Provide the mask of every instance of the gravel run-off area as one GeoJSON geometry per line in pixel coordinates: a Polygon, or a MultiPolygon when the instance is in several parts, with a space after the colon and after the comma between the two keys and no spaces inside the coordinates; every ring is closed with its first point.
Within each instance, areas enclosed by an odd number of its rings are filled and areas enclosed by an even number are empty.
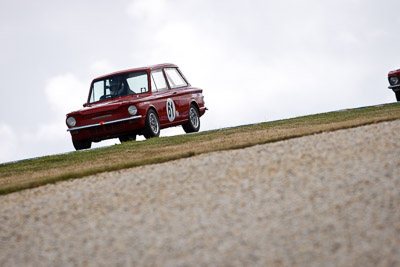
{"type": "Polygon", "coordinates": [[[211,153],[165,163],[106,173],[0,196],[0,266],[250,266],[400,266],[400,120],[315,135],[243,149],[211,153]]]}

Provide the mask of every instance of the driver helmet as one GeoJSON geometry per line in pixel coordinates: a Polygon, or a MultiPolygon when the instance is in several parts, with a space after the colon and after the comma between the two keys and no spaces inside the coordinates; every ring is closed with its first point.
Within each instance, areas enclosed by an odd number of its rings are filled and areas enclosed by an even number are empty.
{"type": "Polygon", "coordinates": [[[118,90],[120,85],[120,81],[121,83],[120,79],[116,78],[112,78],[111,80],[110,78],[110,90],[113,91],[118,90]]]}

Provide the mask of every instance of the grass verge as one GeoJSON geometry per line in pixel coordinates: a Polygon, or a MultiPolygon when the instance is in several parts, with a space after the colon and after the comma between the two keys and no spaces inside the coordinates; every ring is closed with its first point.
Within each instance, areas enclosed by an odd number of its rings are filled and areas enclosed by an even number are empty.
{"type": "Polygon", "coordinates": [[[130,142],[105,148],[75,152],[68,154],[49,156],[28,160],[0,165],[0,194],[6,194],[47,184],[70,179],[78,178],[103,172],[112,171],[151,164],[160,163],[210,152],[244,148],[251,146],[284,140],[327,131],[332,131],[392,120],[400,119],[400,104],[396,103],[386,105],[318,114],[283,120],[210,131],[193,134],[151,139],[140,142],[130,142]]]}

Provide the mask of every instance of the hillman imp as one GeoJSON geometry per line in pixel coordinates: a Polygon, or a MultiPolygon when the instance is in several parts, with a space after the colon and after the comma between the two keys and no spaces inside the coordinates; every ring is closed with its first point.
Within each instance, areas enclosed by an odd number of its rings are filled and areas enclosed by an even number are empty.
{"type": "Polygon", "coordinates": [[[192,86],[176,65],[172,64],[160,64],[158,65],[150,66],[121,71],[98,77],[92,81],[87,101],[83,109],[66,114],[66,123],[72,138],[72,143],[76,150],[86,149],[90,148],[92,143],[112,138],[118,138],[122,142],[136,139],[136,135],[143,135],[146,139],[160,136],[160,129],[181,125],[186,133],[198,132],[200,128],[200,118],[206,110],[203,94],[203,90],[192,86]]]}

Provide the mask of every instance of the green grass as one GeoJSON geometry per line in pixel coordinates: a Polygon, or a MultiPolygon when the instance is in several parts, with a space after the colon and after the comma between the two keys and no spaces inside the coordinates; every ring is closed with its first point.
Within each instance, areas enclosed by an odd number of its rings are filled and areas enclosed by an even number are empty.
{"type": "Polygon", "coordinates": [[[311,115],[288,119],[197,133],[193,134],[159,138],[138,142],[129,142],[104,148],[76,152],[65,154],[49,156],[7,164],[0,164],[0,194],[6,194],[47,184],[66,180],[79,178],[99,173],[164,162],[210,152],[243,148],[322,132],[355,127],[385,121],[400,119],[400,104],[395,103],[377,107],[372,107],[311,115]]]}

